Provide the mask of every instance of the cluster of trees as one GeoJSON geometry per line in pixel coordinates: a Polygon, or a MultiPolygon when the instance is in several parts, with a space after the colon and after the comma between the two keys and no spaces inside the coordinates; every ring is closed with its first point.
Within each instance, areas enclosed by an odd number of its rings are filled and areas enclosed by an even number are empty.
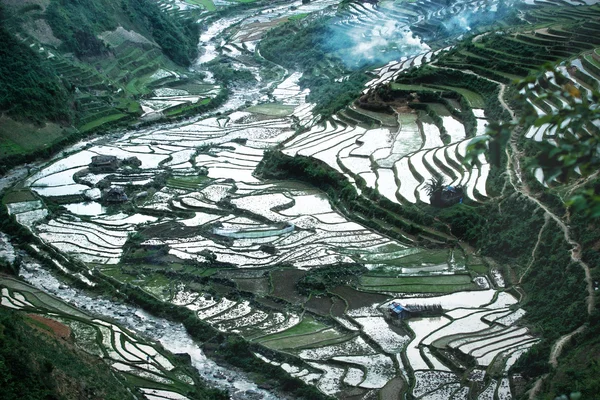
{"type": "Polygon", "coordinates": [[[256,81],[256,78],[252,72],[248,70],[242,70],[233,68],[229,60],[220,58],[208,63],[208,67],[213,74],[215,79],[226,86],[234,84],[239,85],[244,85],[256,81]]]}
{"type": "Polygon", "coordinates": [[[97,37],[102,31],[112,30],[121,25],[148,35],[161,47],[166,55],[179,65],[188,66],[197,56],[197,45],[199,38],[199,27],[197,23],[191,20],[175,17],[162,11],[156,2],[148,0],[123,0],[116,2],[105,0],[86,1],[82,0],[52,0],[46,10],[46,19],[51,27],[55,36],[62,40],[62,47],[80,57],[98,56],[109,51],[105,44],[97,37]]]}
{"type": "Polygon", "coordinates": [[[75,54],[80,57],[100,55],[108,50],[103,42],[95,36],[97,33],[115,28],[115,18],[107,11],[111,9],[100,1],[68,0],[52,0],[48,6],[46,12],[46,20],[52,28],[54,35],[62,41],[63,48],[75,54]]]}
{"type": "Polygon", "coordinates": [[[307,272],[297,284],[300,293],[307,295],[312,293],[317,294],[326,293],[327,290],[341,285],[346,285],[355,280],[367,271],[367,268],[359,264],[338,264],[319,268],[314,268],[307,271],[307,272]]]}
{"type": "Polygon", "coordinates": [[[330,35],[328,23],[329,18],[323,18],[318,20],[306,21],[292,21],[270,30],[260,44],[261,55],[271,61],[290,69],[304,72],[299,84],[304,88],[308,87],[311,91],[307,100],[317,104],[314,112],[327,118],[346,106],[359,96],[365,84],[369,78],[361,71],[346,71],[341,61],[328,53],[324,47],[330,39],[330,35]],[[335,78],[346,75],[343,81],[336,83],[335,78]]]}
{"type": "Polygon", "coordinates": [[[0,306],[0,386],[3,400],[29,400],[66,398],[65,390],[70,398],[98,398],[119,400],[131,397],[131,393],[113,374],[107,364],[90,361],[89,356],[71,346],[62,345],[48,334],[39,332],[35,325],[35,321],[28,319],[18,312],[0,306]]]}
{"type": "Polygon", "coordinates": [[[25,44],[21,42],[8,30],[9,20],[12,16],[8,14],[4,7],[0,4],[0,111],[5,112],[10,116],[34,122],[50,121],[67,122],[72,118],[69,107],[70,101],[70,94],[47,61],[25,44]]]}
{"type": "Polygon", "coordinates": [[[189,66],[196,58],[198,54],[199,26],[193,19],[176,18],[165,12],[161,11],[157,2],[149,0],[124,0],[122,6],[131,20],[138,25],[141,25],[161,47],[166,55],[176,63],[183,66],[189,66]]]}

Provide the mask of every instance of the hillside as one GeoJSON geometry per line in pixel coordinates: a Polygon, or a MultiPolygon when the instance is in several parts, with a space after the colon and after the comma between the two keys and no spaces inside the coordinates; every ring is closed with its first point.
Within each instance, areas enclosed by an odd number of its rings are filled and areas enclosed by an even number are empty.
{"type": "Polygon", "coordinates": [[[225,390],[232,399],[467,400],[577,400],[597,397],[600,320],[600,146],[600,5],[594,0],[310,0],[170,0],[98,2],[3,0],[7,28],[3,31],[8,57],[5,113],[0,118],[0,131],[12,139],[10,163],[25,162],[0,179],[0,268],[14,276],[0,275],[2,306],[26,313],[53,318],[73,330],[69,340],[89,353],[99,355],[130,391],[152,400],[222,397],[225,390]],[[52,135],[66,135],[73,145],[39,148],[54,141],[52,135]],[[30,85],[25,97],[13,89],[30,85]]]}
{"type": "Polygon", "coordinates": [[[29,316],[23,316],[15,312],[0,308],[0,365],[3,399],[38,399],[42,398],[65,399],[77,399],[83,397],[93,399],[123,399],[131,396],[122,382],[115,377],[107,366],[77,348],[64,337],[60,337],[48,325],[50,320],[42,320],[29,316]]]}
{"type": "Polygon", "coordinates": [[[198,53],[199,25],[193,21],[194,14],[178,15],[162,10],[154,0],[140,0],[75,2],[58,0],[17,2],[5,0],[0,5],[2,48],[0,52],[2,100],[0,106],[3,122],[0,126],[0,164],[5,167],[26,160],[30,154],[47,155],[60,144],[75,140],[85,133],[118,125],[125,126],[146,119],[155,119],[165,115],[161,112],[170,107],[169,115],[176,115],[195,107],[205,108],[218,93],[218,86],[204,83],[204,74],[195,73],[188,70],[198,53]]]}

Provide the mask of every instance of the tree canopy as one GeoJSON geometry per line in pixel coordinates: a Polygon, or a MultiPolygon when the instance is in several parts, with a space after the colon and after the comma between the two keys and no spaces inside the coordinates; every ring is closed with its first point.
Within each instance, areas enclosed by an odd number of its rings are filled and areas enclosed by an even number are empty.
{"type": "MultiPolygon", "coordinates": [[[[532,129],[544,130],[545,139],[540,141],[531,140],[528,145],[534,155],[529,162],[528,168],[542,168],[544,183],[548,185],[562,184],[571,185],[564,202],[577,211],[593,217],[600,217],[600,185],[594,182],[600,168],[600,92],[595,88],[588,88],[577,85],[567,77],[567,67],[548,65],[542,70],[525,78],[517,83],[521,101],[525,106],[521,115],[509,122],[490,124],[486,136],[473,139],[468,146],[469,155],[466,161],[473,160],[481,153],[487,153],[492,163],[499,164],[502,152],[510,140],[516,140],[515,135],[524,133],[532,129]]],[[[572,72],[576,72],[576,66],[568,68],[572,72]]]]}

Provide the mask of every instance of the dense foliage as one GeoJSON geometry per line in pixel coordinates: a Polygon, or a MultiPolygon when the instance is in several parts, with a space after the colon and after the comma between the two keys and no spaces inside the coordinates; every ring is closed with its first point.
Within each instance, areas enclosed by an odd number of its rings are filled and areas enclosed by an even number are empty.
{"type": "Polygon", "coordinates": [[[366,267],[359,264],[339,264],[318,268],[314,268],[307,271],[307,272],[297,284],[299,292],[307,295],[312,293],[317,294],[324,293],[331,288],[342,285],[347,285],[367,271],[366,267]]]}
{"type": "Polygon", "coordinates": [[[29,321],[20,314],[0,306],[0,386],[3,400],[72,399],[79,398],[102,399],[118,399],[131,398],[131,394],[120,381],[115,378],[108,365],[92,361],[89,356],[66,345],[60,343],[49,334],[40,332],[43,327],[35,328],[32,320],[29,321]]]}
{"type": "Polygon", "coordinates": [[[169,14],[161,11],[156,2],[148,0],[128,0],[123,2],[123,8],[127,13],[132,21],[143,26],[148,31],[151,33],[152,37],[161,47],[166,55],[170,57],[173,61],[180,65],[186,66],[191,64],[198,54],[197,46],[199,38],[199,25],[193,21],[188,19],[174,18],[169,14]]]}
{"type": "Polygon", "coordinates": [[[339,59],[328,53],[324,47],[329,38],[328,19],[320,19],[308,22],[300,21],[291,21],[271,30],[261,42],[260,47],[261,55],[271,61],[290,69],[302,71],[303,75],[300,81],[301,87],[308,87],[311,91],[307,99],[310,102],[318,104],[313,112],[327,118],[343,108],[359,96],[368,78],[363,72],[346,71],[339,59]],[[337,78],[346,74],[341,81],[337,78]]]}
{"type": "Polygon", "coordinates": [[[69,101],[70,95],[48,62],[26,45],[18,40],[12,33],[8,31],[6,21],[10,17],[0,5],[0,111],[5,112],[9,115],[36,122],[48,120],[66,122],[70,119],[69,101]]]}
{"type": "Polygon", "coordinates": [[[188,66],[197,56],[198,26],[195,22],[189,20],[176,18],[169,14],[161,11],[157,3],[149,0],[123,0],[119,2],[113,2],[105,0],[90,1],[78,0],[52,0],[46,12],[46,18],[52,29],[55,36],[62,40],[64,49],[72,52],[79,56],[97,56],[110,50],[96,37],[101,32],[115,29],[120,25],[146,33],[160,45],[166,55],[179,65],[188,66]]]}
{"type": "Polygon", "coordinates": [[[74,53],[78,56],[97,56],[108,50],[102,41],[96,37],[96,33],[116,28],[116,22],[114,16],[110,14],[106,5],[101,2],[78,0],[52,0],[49,5],[46,12],[46,18],[51,27],[55,36],[63,41],[63,45],[65,49],[74,53]]]}
{"type": "Polygon", "coordinates": [[[222,83],[226,86],[234,84],[239,85],[246,85],[257,80],[250,70],[235,69],[227,59],[217,59],[207,64],[214,77],[217,81],[222,83]]]}

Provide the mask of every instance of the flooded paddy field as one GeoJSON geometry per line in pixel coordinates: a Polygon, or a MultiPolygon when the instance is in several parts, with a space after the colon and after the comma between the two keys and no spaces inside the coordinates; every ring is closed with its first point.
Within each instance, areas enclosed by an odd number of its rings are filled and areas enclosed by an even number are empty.
{"type": "MultiPolygon", "coordinates": [[[[525,312],[497,269],[490,270],[480,258],[454,242],[426,241],[401,230],[403,241],[348,214],[323,191],[305,181],[264,179],[255,173],[266,152],[275,149],[290,157],[304,156],[319,161],[351,182],[359,195],[366,186],[400,207],[431,202],[426,186],[432,178],[443,176],[447,184],[466,187],[465,199],[475,204],[488,199],[487,181],[492,168],[482,155],[470,165],[463,164],[471,137],[484,135],[488,120],[480,94],[461,89],[470,106],[450,102],[430,104],[435,116],[400,109],[391,114],[369,111],[353,105],[322,121],[306,98],[310,91],[300,86],[302,74],[275,66],[268,80],[261,72],[259,42],[267,30],[290,18],[317,12],[340,13],[339,35],[375,20],[382,27],[393,16],[426,36],[426,23],[467,10],[484,12],[496,3],[462,2],[452,9],[424,1],[405,3],[382,1],[378,4],[355,2],[339,10],[335,1],[313,1],[308,4],[295,3],[248,10],[210,22],[200,39],[204,50],[194,67],[202,71],[214,59],[226,58],[231,65],[255,75],[253,85],[232,88],[227,100],[214,113],[171,124],[155,125],[88,140],[62,152],[49,161],[18,174],[18,183],[3,198],[9,214],[40,241],[28,250],[51,259],[54,271],[91,290],[99,276],[135,287],[162,303],[190,309],[196,318],[221,333],[238,336],[250,344],[256,358],[337,398],[370,398],[475,399],[511,398],[511,365],[540,339],[520,323],[525,312]],[[411,317],[402,320],[391,309],[399,303],[411,317]],[[472,116],[471,130],[466,128],[466,113],[472,116]]],[[[49,273],[46,266],[27,264],[21,274],[32,286],[2,276],[2,306],[47,315],[70,327],[80,345],[126,375],[150,399],[183,397],[196,378],[174,364],[173,353],[187,353],[202,380],[233,394],[251,391],[261,398],[276,398],[276,394],[258,388],[246,375],[220,367],[208,358],[179,324],[155,317],[138,308],[88,296],[85,289],[73,289],[49,273]]],[[[365,91],[389,82],[409,68],[434,61],[448,46],[429,47],[423,39],[374,71],[365,91]]],[[[168,102],[189,101],[193,90],[160,90],[144,105],[153,113],[168,102]]],[[[0,237],[0,257],[12,263],[16,256],[8,238],[0,237]]],[[[185,11],[187,2],[165,1],[165,7],[185,11]]],[[[370,39],[387,37],[388,31],[369,29],[370,39]]]]}

